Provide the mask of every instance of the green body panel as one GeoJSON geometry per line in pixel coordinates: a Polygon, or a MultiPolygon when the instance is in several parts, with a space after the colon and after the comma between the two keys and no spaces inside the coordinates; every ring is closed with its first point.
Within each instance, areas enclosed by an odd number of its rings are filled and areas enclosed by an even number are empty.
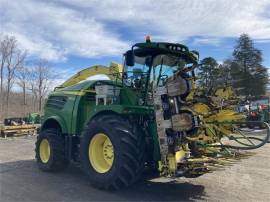
{"type": "Polygon", "coordinates": [[[153,113],[153,109],[149,107],[143,107],[127,105],[99,105],[95,106],[90,106],[85,108],[81,108],[80,112],[78,113],[83,113],[83,115],[79,116],[79,118],[76,122],[76,117],[74,117],[74,121],[79,125],[73,129],[77,129],[71,132],[78,134],[80,135],[82,132],[87,123],[89,123],[93,117],[94,117],[100,113],[106,112],[110,113],[115,113],[125,115],[147,115],[151,113],[153,113]]]}
{"type": "Polygon", "coordinates": [[[153,149],[153,160],[155,161],[159,161],[161,157],[160,154],[160,150],[158,138],[157,127],[156,122],[151,122],[149,126],[150,134],[153,135],[154,146],[153,149]]]}
{"type": "Polygon", "coordinates": [[[62,96],[67,98],[67,100],[65,104],[63,109],[59,110],[59,109],[47,106],[45,106],[44,115],[43,119],[42,120],[42,124],[46,123],[46,121],[50,119],[54,119],[60,124],[62,128],[61,129],[63,133],[65,133],[70,134],[72,130],[72,118],[73,110],[76,104],[76,101],[78,96],[74,94],[71,94],[74,92],[58,92],[56,91],[52,93],[51,96],[62,96]]]}
{"type": "Polygon", "coordinates": [[[131,89],[127,88],[123,88],[121,91],[120,96],[121,103],[124,105],[130,105],[134,106],[138,104],[138,97],[136,93],[133,93],[135,92],[131,89]]]}
{"type": "Polygon", "coordinates": [[[42,125],[47,122],[53,120],[55,121],[60,125],[62,133],[67,134],[69,132],[67,124],[66,125],[65,119],[62,118],[62,116],[56,115],[55,116],[52,112],[48,112],[46,115],[46,117],[43,117],[41,120],[43,124],[42,125]]]}
{"type": "MultiPolygon", "coordinates": [[[[87,81],[82,84],[78,84],[71,87],[65,88],[52,92],[49,97],[45,105],[44,116],[42,121],[43,125],[48,119],[54,119],[58,121],[61,126],[63,126],[62,131],[67,134],[73,134],[80,135],[84,127],[91,119],[93,117],[99,113],[104,111],[113,112],[121,114],[147,115],[151,113],[151,114],[155,113],[152,106],[138,106],[138,97],[135,91],[131,89],[127,88],[121,88],[120,99],[117,104],[105,105],[96,105],[95,94],[93,86],[96,82],[91,81],[87,81]],[[66,97],[66,101],[63,108],[59,110],[54,108],[47,105],[49,99],[54,96],[59,96],[66,97]]],[[[102,81],[106,83],[111,83],[111,81],[102,81]]]]}

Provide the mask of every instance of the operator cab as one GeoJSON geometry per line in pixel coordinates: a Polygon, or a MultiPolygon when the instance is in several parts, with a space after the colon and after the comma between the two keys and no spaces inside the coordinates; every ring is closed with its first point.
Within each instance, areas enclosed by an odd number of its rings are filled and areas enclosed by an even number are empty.
{"type": "Polygon", "coordinates": [[[128,87],[135,89],[139,89],[142,93],[142,98],[146,104],[148,92],[152,91],[153,86],[161,85],[166,82],[167,79],[172,76],[177,72],[186,72],[192,70],[198,63],[199,57],[199,53],[195,51],[189,51],[188,47],[181,44],[174,43],[156,42],[151,42],[150,37],[146,37],[146,43],[137,43],[132,46],[131,50],[127,51],[124,55],[125,59],[124,66],[124,72],[122,76],[123,84],[128,87]]]}

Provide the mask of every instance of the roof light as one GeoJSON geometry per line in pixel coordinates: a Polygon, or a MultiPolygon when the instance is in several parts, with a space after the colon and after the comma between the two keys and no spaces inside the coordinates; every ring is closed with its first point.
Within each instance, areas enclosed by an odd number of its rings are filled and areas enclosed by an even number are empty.
{"type": "Polygon", "coordinates": [[[148,34],[145,38],[146,42],[149,43],[151,42],[151,38],[148,34]]]}

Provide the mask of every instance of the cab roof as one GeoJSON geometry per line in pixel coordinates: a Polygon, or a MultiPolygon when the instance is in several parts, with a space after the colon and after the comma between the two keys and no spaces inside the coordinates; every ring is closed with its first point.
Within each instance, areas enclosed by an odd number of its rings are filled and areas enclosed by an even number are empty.
{"type": "Polygon", "coordinates": [[[136,57],[145,57],[150,56],[165,55],[167,54],[182,58],[183,59],[188,63],[198,63],[199,57],[199,53],[196,51],[189,51],[188,47],[184,45],[178,43],[158,42],[146,42],[142,43],[136,43],[136,44],[132,46],[132,48],[136,57]]]}

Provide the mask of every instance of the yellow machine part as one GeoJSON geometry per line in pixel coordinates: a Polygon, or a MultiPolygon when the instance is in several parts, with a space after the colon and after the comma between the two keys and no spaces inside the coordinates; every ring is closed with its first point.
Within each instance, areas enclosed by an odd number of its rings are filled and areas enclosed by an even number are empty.
{"type": "Polygon", "coordinates": [[[177,168],[178,163],[182,163],[181,162],[185,157],[189,156],[190,152],[190,151],[187,144],[186,145],[182,145],[177,152],[174,153],[176,154],[168,154],[164,160],[159,161],[159,170],[162,174],[163,175],[169,175],[173,176],[177,168]]]}
{"type": "Polygon", "coordinates": [[[185,157],[186,153],[184,150],[179,150],[181,151],[177,151],[175,155],[176,162],[178,163],[179,162],[185,157]]]}
{"type": "Polygon", "coordinates": [[[106,134],[102,133],[97,133],[92,139],[89,145],[89,160],[93,168],[99,173],[104,173],[108,172],[111,168],[113,164],[114,158],[114,149],[112,143],[110,139],[106,134]]]}
{"type": "Polygon", "coordinates": [[[96,75],[103,74],[107,76],[112,80],[120,79],[122,75],[123,70],[123,66],[121,64],[111,63],[110,67],[99,65],[92,66],[82,70],[63,83],[60,87],[66,87],[77,84],[78,83],[83,80],[87,79],[88,77],[96,75]]]}
{"type": "Polygon", "coordinates": [[[197,113],[205,116],[208,115],[209,111],[210,113],[210,109],[206,104],[202,103],[197,103],[195,104],[194,104],[192,108],[193,108],[193,110],[197,113]]]}
{"type": "Polygon", "coordinates": [[[234,93],[232,87],[230,86],[228,86],[224,88],[220,88],[216,90],[215,95],[216,96],[220,98],[226,99],[226,100],[232,97],[234,97],[234,93]]]}
{"type": "Polygon", "coordinates": [[[246,117],[243,115],[238,113],[231,110],[222,110],[216,114],[210,116],[204,119],[205,122],[217,122],[216,124],[207,124],[206,130],[207,136],[212,136],[213,140],[215,135],[216,136],[221,133],[222,134],[227,136],[231,134],[233,134],[233,125],[231,124],[227,124],[225,123],[237,122],[241,121],[246,117]],[[222,122],[219,125],[218,122],[222,122]]]}
{"type": "Polygon", "coordinates": [[[173,172],[176,171],[176,167],[177,169],[176,164],[176,160],[175,155],[171,154],[168,155],[168,160],[169,170],[173,172]]]}
{"type": "Polygon", "coordinates": [[[216,114],[209,117],[205,119],[206,122],[210,122],[215,121],[220,122],[224,122],[229,121],[227,122],[238,121],[242,120],[246,117],[245,116],[236,112],[232,110],[222,110],[220,111],[216,114]]]}
{"type": "Polygon", "coordinates": [[[49,161],[51,153],[51,150],[49,142],[47,139],[43,139],[40,144],[39,147],[39,153],[40,159],[42,162],[43,163],[47,163],[49,161]]]}
{"type": "Polygon", "coordinates": [[[193,111],[194,111],[199,114],[202,115],[202,126],[198,131],[198,135],[193,137],[186,137],[191,141],[196,141],[204,143],[210,144],[214,143],[219,140],[221,134],[228,136],[228,135],[233,134],[233,126],[230,124],[225,124],[227,123],[225,122],[230,123],[234,121],[236,122],[244,120],[245,116],[236,112],[232,110],[228,109],[221,110],[212,114],[211,115],[211,110],[209,106],[203,103],[197,103],[192,106],[193,111]]]}
{"type": "Polygon", "coordinates": [[[190,151],[188,147],[188,144],[184,144],[186,145],[182,145],[179,150],[175,153],[175,159],[177,163],[181,162],[182,160],[190,154],[190,151]]]}

